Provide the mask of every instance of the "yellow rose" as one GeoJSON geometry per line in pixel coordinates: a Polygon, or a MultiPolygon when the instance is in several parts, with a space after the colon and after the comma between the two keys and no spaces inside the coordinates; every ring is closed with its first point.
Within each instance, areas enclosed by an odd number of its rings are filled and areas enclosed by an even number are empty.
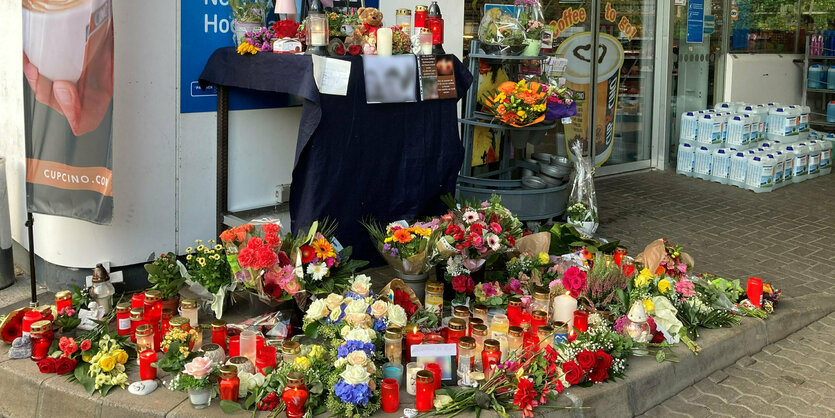
{"type": "Polygon", "coordinates": [[[115,366],[116,362],[116,360],[113,356],[107,355],[109,356],[103,356],[99,361],[99,365],[103,371],[108,372],[112,370],[115,366]]]}
{"type": "Polygon", "coordinates": [[[340,307],[341,304],[344,298],[342,296],[335,294],[329,294],[326,299],[326,303],[329,310],[333,311],[340,307]]]}
{"type": "Polygon", "coordinates": [[[299,370],[302,370],[307,371],[311,366],[311,362],[307,357],[301,356],[300,357],[296,357],[293,364],[293,367],[299,370]]]}
{"type": "Polygon", "coordinates": [[[544,252],[540,252],[538,256],[539,262],[542,264],[548,264],[548,263],[550,259],[548,254],[544,252]]]}
{"type": "Polygon", "coordinates": [[[316,359],[322,358],[325,354],[325,351],[323,347],[319,345],[314,345],[310,347],[310,351],[308,355],[308,357],[316,359]]]}
{"type": "Polygon", "coordinates": [[[671,283],[667,280],[665,279],[661,279],[658,284],[658,288],[659,292],[663,294],[670,290],[672,287],[671,283]]]}
{"type": "Polygon", "coordinates": [[[126,363],[128,359],[128,355],[126,351],[121,349],[117,349],[119,350],[115,350],[112,354],[115,358],[118,363],[120,364],[124,364],[126,363]]]}

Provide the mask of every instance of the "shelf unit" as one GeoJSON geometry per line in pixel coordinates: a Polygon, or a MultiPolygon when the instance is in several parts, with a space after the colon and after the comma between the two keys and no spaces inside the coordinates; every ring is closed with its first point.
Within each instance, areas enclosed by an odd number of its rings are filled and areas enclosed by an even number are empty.
{"type": "MultiPolygon", "coordinates": [[[[831,61],[835,61],[835,56],[809,56],[810,44],[810,38],[808,35],[805,40],[806,46],[804,55],[803,86],[802,102],[804,106],[809,106],[811,110],[809,121],[810,127],[826,128],[831,131],[835,130],[835,122],[826,122],[826,104],[835,98],[829,95],[835,95],[835,89],[828,89],[808,88],[808,73],[810,65],[816,63],[822,63],[831,61]],[[810,92],[813,99],[810,102],[810,92]]],[[[835,66],[835,63],[830,64],[835,66]]]]}
{"type": "Polygon", "coordinates": [[[522,221],[547,220],[561,215],[565,212],[569,183],[565,182],[558,186],[541,189],[527,189],[523,188],[521,179],[513,179],[515,171],[523,169],[539,172],[539,167],[522,160],[512,161],[511,152],[512,146],[511,135],[541,135],[557,126],[557,121],[546,121],[527,127],[514,127],[496,122],[491,115],[477,111],[478,102],[479,68],[481,60],[506,63],[520,63],[525,60],[545,60],[546,56],[502,56],[483,53],[478,40],[473,40],[470,45],[469,64],[469,71],[476,76],[468,92],[463,114],[459,121],[462,126],[462,144],[465,150],[464,159],[458,180],[458,193],[460,198],[471,200],[488,200],[493,193],[501,196],[503,205],[516,214],[522,221]],[[500,157],[498,169],[476,175],[473,172],[472,162],[475,131],[475,127],[486,127],[497,131],[500,139],[500,157]]]}

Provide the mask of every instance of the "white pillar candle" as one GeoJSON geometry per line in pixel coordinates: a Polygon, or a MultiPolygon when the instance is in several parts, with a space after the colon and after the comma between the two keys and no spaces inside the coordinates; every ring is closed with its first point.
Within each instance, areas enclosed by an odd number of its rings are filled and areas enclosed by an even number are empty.
{"type": "Polygon", "coordinates": [[[562,322],[566,324],[571,324],[573,320],[573,313],[577,308],[578,304],[577,300],[570,296],[570,294],[566,293],[555,298],[553,305],[553,321],[558,322],[562,322]]]}
{"type": "Polygon", "coordinates": [[[377,30],[377,55],[386,56],[392,55],[392,29],[384,27],[377,30]]]}

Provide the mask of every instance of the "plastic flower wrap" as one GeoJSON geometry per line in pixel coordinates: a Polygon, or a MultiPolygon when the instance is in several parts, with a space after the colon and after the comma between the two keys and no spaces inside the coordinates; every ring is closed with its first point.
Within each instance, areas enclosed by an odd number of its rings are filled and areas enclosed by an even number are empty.
{"type": "Polygon", "coordinates": [[[526,38],[526,32],[524,26],[514,17],[506,13],[501,8],[493,8],[488,11],[480,22],[478,35],[483,48],[487,53],[501,55],[519,55],[524,51],[526,38]]]}
{"type": "Polygon", "coordinates": [[[91,395],[97,391],[104,397],[113,387],[118,386],[124,389],[128,382],[127,371],[129,356],[123,346],[125,338],[104,332],[97,340],[85,339],[80,345],[82,362],[77,365],[71,379],[80,382],[91,395]]]}
{"type": "Polygon", "coordinates": [[[383,229],[380,225],[373,221],[363,223],[376,243],[376,248],[391,267],[400,273],[415,275],[427,272],[434,266],[433,255],[436,250],[435,245],[438,235],[437,231],[438,225],[438,219],[433,222],[423,223],[418,222],[411,224],[405,221],[392,222],[383,229]]]}
{"type": "Polygon", "coordinates": [[[516,82],[507,81],[498,86],[497,90],[485,97],[483,101],[487,110],[493,114],[494,118],[506,124],[517,127],[521,127],[533,125],[545,120],[546,101],[548,96],[549,86],[535,82],[528,82],[524,80],[516,82]]]}
{"type": "Polygon", "coordinates": [[[575,141],[571,147],[572,157],[574,161],[576,173],[571,192],[567,204],[567,221],[572,226],[585,238],[591,238],[596,231],[599,225],[598,220],[598,210],[596,202],[596,196],[593,178],[594,170],[590,159],[583,156],[583,151],[581,141],[575,141]]]}

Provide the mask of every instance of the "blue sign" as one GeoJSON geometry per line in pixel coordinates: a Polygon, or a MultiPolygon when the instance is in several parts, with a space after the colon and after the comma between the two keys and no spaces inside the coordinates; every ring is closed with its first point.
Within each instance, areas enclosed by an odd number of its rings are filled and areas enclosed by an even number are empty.
{"type": "Polygon", "coordinates": [[[702,43],[703,41],[705,15],[704,14],[704,0],[690,0],[688,4],[686,35],[686,43],[702,43]]]}
{"type": "Polygon", "coordinates": [[[715,19],[713,15],[707,15],[703,17],[705,18],[704,22],[703,33],[706,34],[712,34],[715,30],[715,19]]]}
{"type": "MultiPolygon", "coordinates": [[[[209,112],[216,112],[216,89],[213,85],[204,91],[198,86],[198,79],[208,59],[215,50],[222,47],[234,46],[231,8],[228,5],[228,0],[181,0],[180,97],[180,113],[209,112]]],[[[295,104],[299,101],[289,95],[240,89],[230,89],[229,100],[229,110],[238,110],[283,107],[295,104]]],[[[272,25],[276,19],[271,12],[268,16],[268,25],[272,25]]]]}

